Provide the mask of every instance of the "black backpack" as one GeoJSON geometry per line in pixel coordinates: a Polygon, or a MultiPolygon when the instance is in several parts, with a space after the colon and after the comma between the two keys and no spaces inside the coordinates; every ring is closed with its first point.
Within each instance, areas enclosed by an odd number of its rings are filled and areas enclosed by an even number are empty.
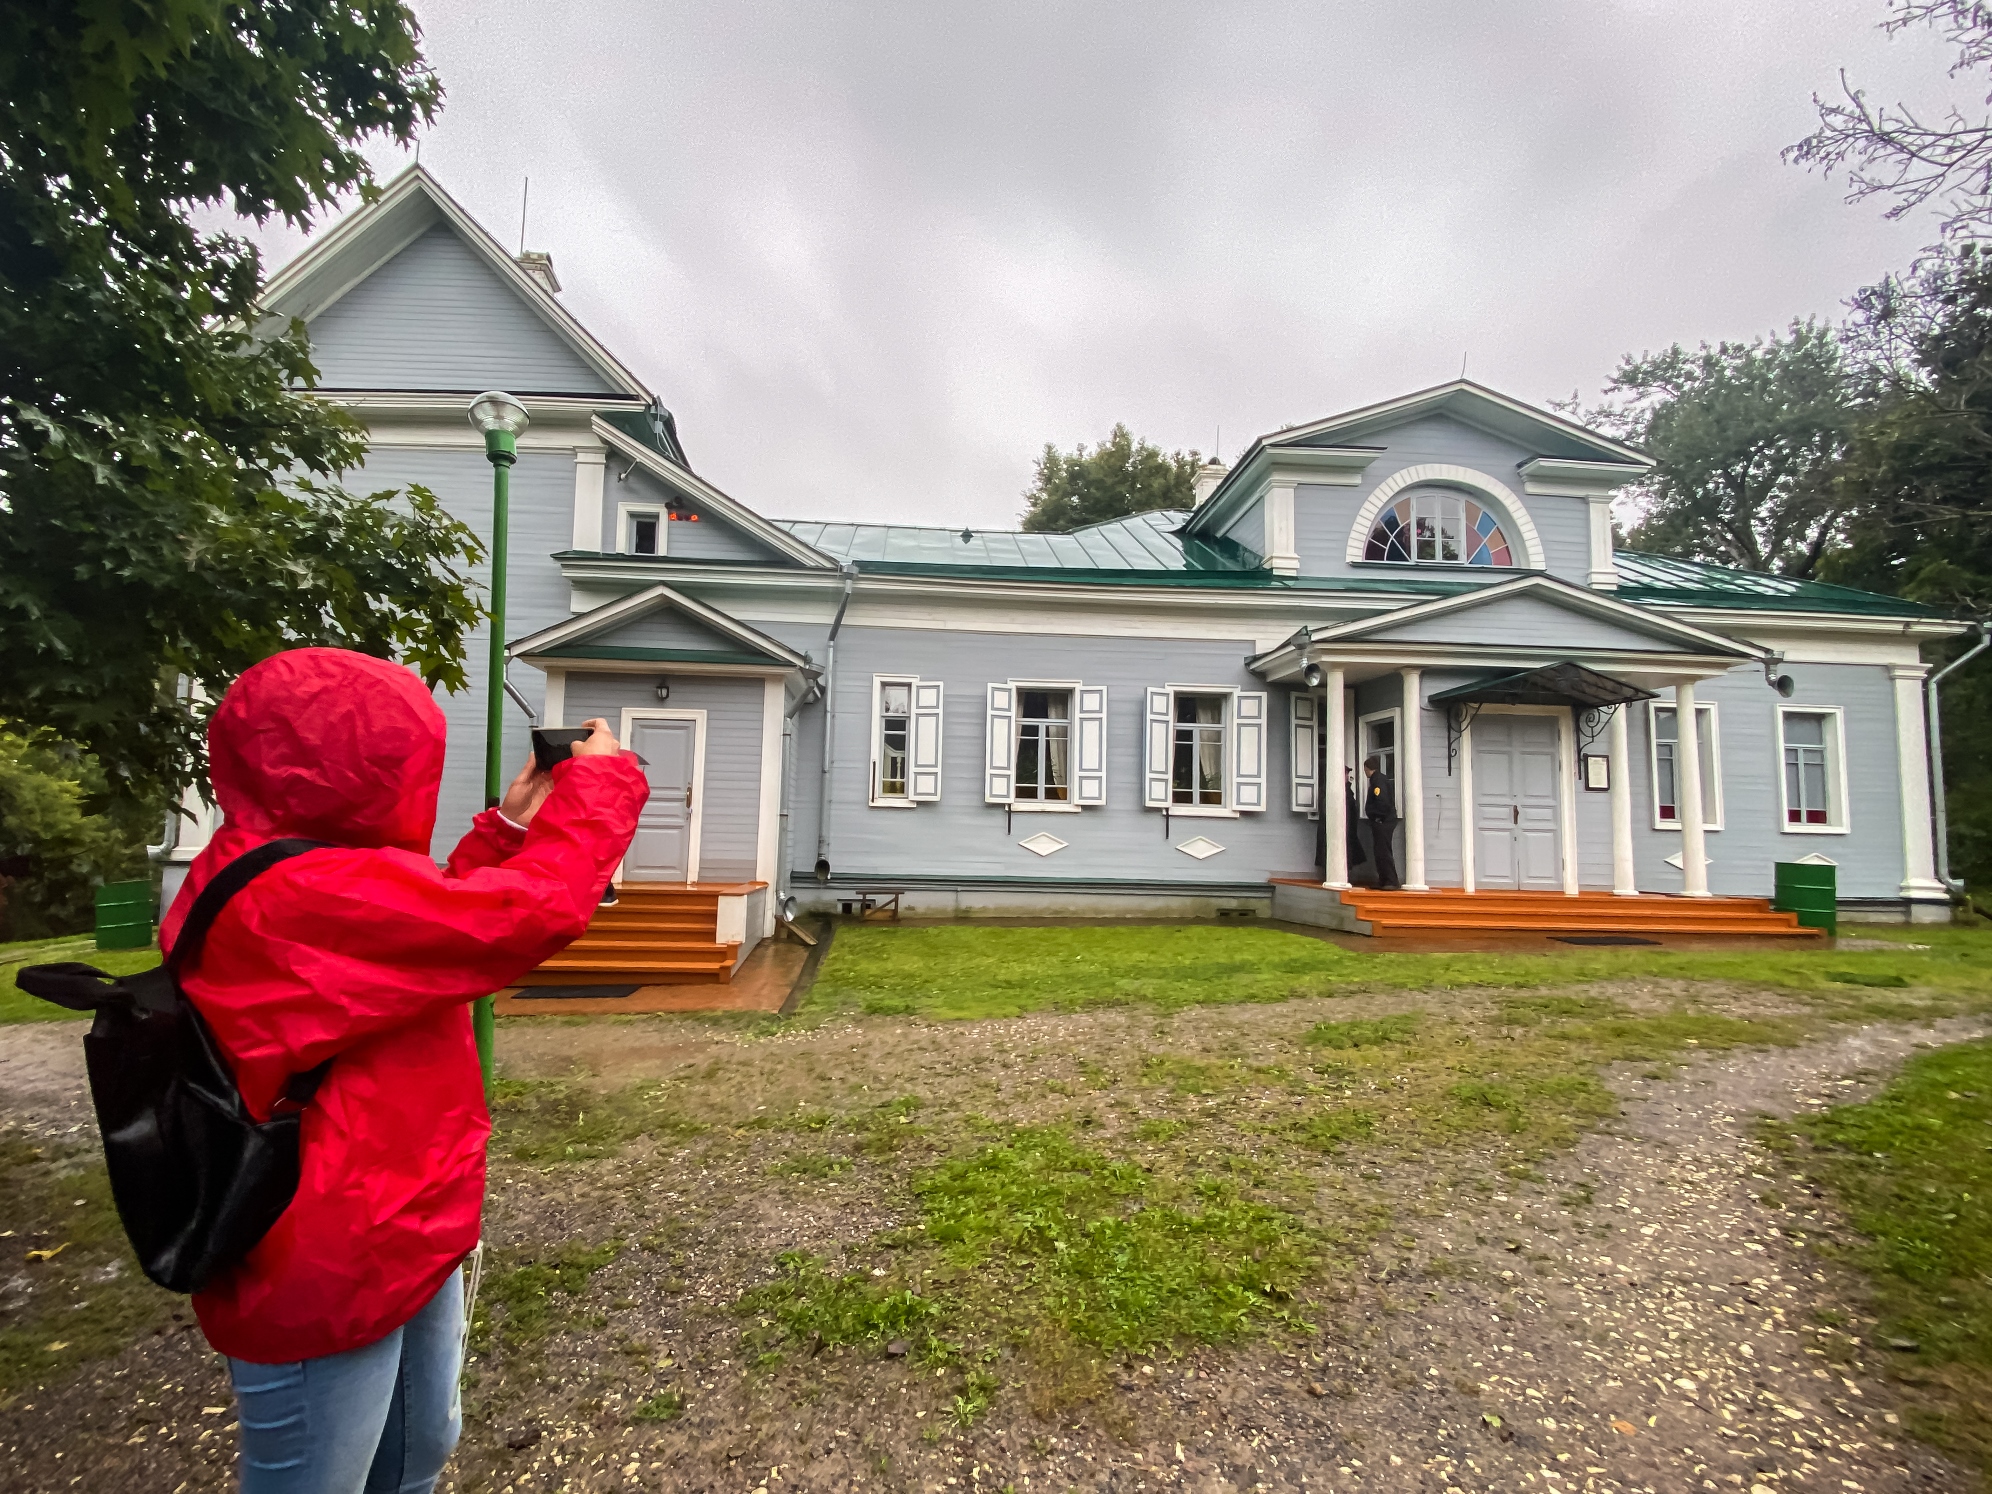
{"type": "Polygon", "coordinates": [[[209,929],[225,904],[255,877],[280,862],[326,844],[305,839],[282,839],[262,845],[227,864],[199,894],[165,963],[150,970],[115,978],[87,964],[63,963],[25,967],[15,976],[21,990],[69,1009],[97,1013],[83,1046],[114,1202],[139,1262],[148,1278],[174,1292],[195,1293],[259,1243],[291,1201],[299,1180],[299,1120],[331,1062],[291,1078],[271,1120],[253,1120],[209,1026],[180,988],[180,973],[197,958],[209,929]]]}

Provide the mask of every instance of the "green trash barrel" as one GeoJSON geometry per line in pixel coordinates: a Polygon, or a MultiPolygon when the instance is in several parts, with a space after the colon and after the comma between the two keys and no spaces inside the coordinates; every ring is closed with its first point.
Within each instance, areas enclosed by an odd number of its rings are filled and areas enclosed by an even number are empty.
{"type": "Polygon", "coordinates": [[[154,936],[154,893],[149,879],[102,885],[95,890],[95,921],[96,947],[101,950],[145,948],[150,945],[154,936]]]}
{"type": "Polygon", "coordinates": [[[1820,929],[1832,935],[1837,932],[1837,869],[1835,865],[1804,862],[1781,862],[1774,865],[1775,880],[1774,909],[1796,913],[1800,926],[1820,929]]]}

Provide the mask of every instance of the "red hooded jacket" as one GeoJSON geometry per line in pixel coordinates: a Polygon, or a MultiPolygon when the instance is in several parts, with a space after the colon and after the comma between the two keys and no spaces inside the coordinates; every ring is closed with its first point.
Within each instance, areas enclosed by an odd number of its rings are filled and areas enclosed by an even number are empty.
{"type": "Polygon", "coordinates": [[[161,943],[169,949],[201,887],[225,864],[268,840],[298,836],[332,843],[268,869],[226,905],[182,986],[216,1033],[251,1112],[265,1119],[289,1076],[333,1060],[301,1122],[301,1180],[292,1204],[251,1254],[192,1299],[208,1341],[222,1353],[256,1363],[281,1363],[346,1351],[376,1341],[414,1316],[479,1240],[489,1122],[467,1004],[512,982],[581,934],[627,846],[649,787],[630,755],[570,759],[554,769],[554,790],[524,833],[485,810],[440,871],[428,855],[446,744],[445,717],[410,670],[353,652],[314,648],[281,653],[245,671],[215,711],[209,730],[211,785],[225,819],[162,922],[161,943]]]}

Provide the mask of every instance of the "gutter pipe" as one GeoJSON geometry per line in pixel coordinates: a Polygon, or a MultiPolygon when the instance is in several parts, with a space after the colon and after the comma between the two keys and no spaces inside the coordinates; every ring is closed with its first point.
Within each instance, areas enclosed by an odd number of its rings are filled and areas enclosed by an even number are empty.
{"type": "Polygon", "coordinates": [[[1965,891],[1964,881],[1951,877],[1948,850],[1948,825],[1943,763],[1939,687],[1944,678],[1992,646],[1992,630],[1984,620],[1976,624],[1979,638],[1973,647],[1927,679],[1925,689],[1929,737],[1928,748],[1931,768],[1937,877],[1953,897],[1961,899],[1965,891]]]}
{"type": "Polygon", "coordinates": [[[820,681],[812,674],[805,677],[804,686],[794,703],[785,709],[782,724],[782,783],[779,818],[776,905],[778,915],[786,921],[792,917],[791,818],[794,784],[794,754],[795,720],[801,710],[822,696],[820,681]]]}
{"type": "Polygon", "coordinates": [[[815,872],[818,882],[827,882],[830,874],[829,850],[833,785],[836,646],[839,633],[853,592],[857,571],[856,562],[846,561],[841,567],[844,580],[842,596],[827,637],[825,669],[821,687],[824,701],[823,744],[817,849],[815,872]]]}

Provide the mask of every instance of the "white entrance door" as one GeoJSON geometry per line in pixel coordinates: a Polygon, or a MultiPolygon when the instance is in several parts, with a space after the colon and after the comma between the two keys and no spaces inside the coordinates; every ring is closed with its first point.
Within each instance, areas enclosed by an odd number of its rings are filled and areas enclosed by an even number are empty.
{"type": "Polygon", "coordinates": [[[1553,716],[1497,715],[1482,712],[1471,725],[1475,802],[1476,885],[1503,889],[1555,891],[1563,890],[1559,850],[1558,725],[1553,716]]]}
{"type": "Polygon", "coordinates": [[[650,784],[650,796],[639,816],[638,825],[623,864],[623,879],[633,881],[689,882],[696,879],[698,859],[698,807],[696,801],[702,757],[701,722],[696,716],[659,717],[638,716],[626,721],[624,743],[646,761],[645,772],[650,784]]]}

